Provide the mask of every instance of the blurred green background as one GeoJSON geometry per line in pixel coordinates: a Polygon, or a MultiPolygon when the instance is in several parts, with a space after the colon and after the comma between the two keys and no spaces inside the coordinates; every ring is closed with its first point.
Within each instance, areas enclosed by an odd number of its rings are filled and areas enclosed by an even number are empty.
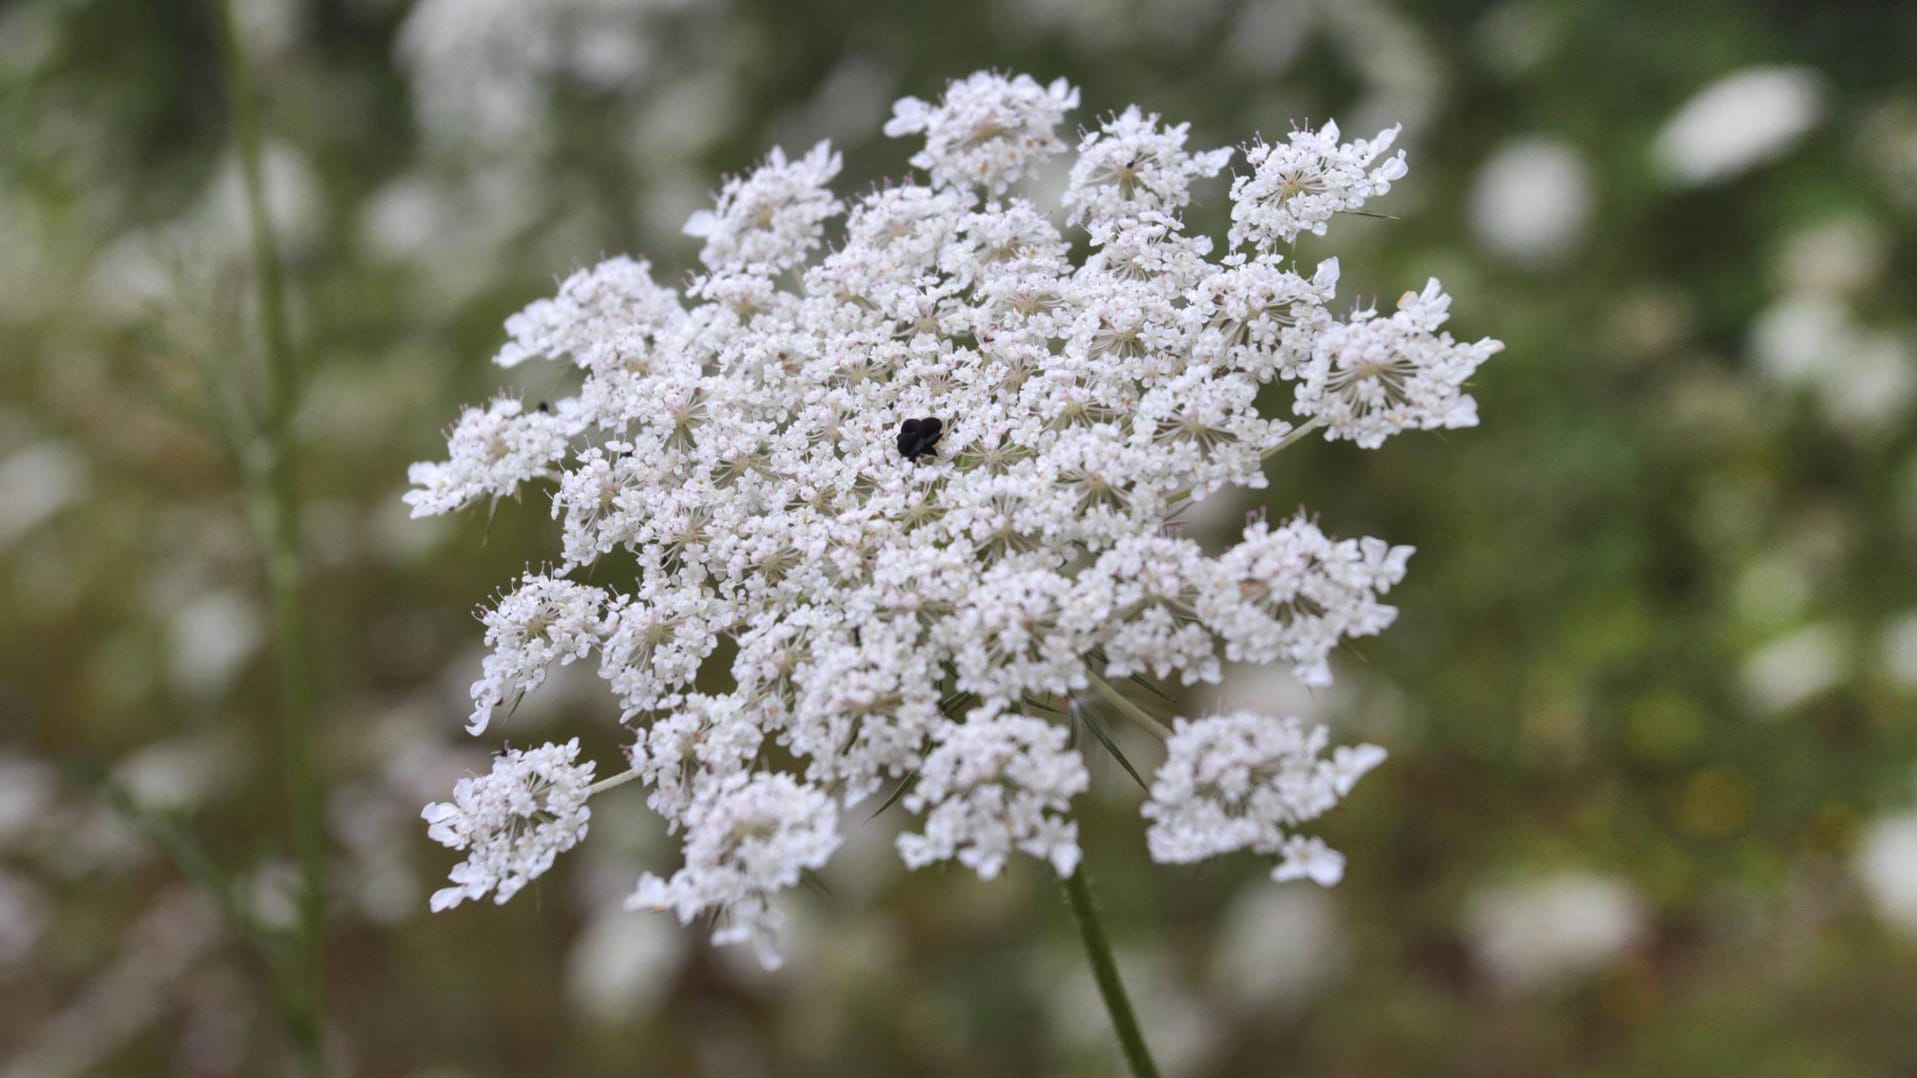
{"type": "MultiPolygon", "coordinates": [[[[1870,3],[1019,0],[917,6],[722,0],[240,0],[241,30],[268,135],[267,176],[309,391],[298,420],[332,865],[329,1039],[341,1075],[1102,1075],[1118,1068],[1109,1033],[1053,881],[1031,861],[989,886],[962,870],[903,874],[885,821],[855,825],[821,892],[795,895],[789,965],[772,975],[665,918],[619,910],[637,872],[674,854],[630,787],[595,807],[592,838],[513,904],[427,916],[425,899],[455,857],[427,842],[417,811],[497,748],[460,730],[481,650],[471,607],[555,546],[539,501],[448,521],[410,522],[399,500],[407,461],[434,456],[459,403],[490,396],[501,319],[602,254],[644,252],[672,278],[694,262],[680,225],[717,182],[776,144],[843,146],[850,189],[903,172],[910,148],[877,135],[892,100],[986,66],[1080,84],[1082,124],[1133,102],[1192,124],[1200,148],[1333,117],[1354,136],[1402,121],[1413,173],[1380,207],[1402,220],[1349,219],[1299,255],[1342,257],[1346,295],[1391,297],[1436,273],[1456,295],[1458,333],[1509,342],[1474,383],[1485,425],[1365,451],[1317,443],[1283,455],[1264,505],[1315,510],[1327,529],[1417,545],[1395,628],[1341,657],[1337,689],[1310,697],[1281,674],[1242,670],[1186,710],[1242,703],[1318,716],[1393,753],[1323,830],[1352,860],[1341,887],[1274,886],[1249,858],[1189,870],[1148,864],[1130,783],[1099,759],[1081,830],[1125,968],[1161,1061],[1173,1075],[1884,1075],[1917,1073],[1917,721],[1917,6],[1870,3]]],[[[245,222],[211,8],[188,0],[18,0],[0,5],[0,979],[0,1075],[277,1074],[285,1040],[256,966],[197,889],[77,775],[104,765],[146,812],[185,821],[265,921],[290,919],[287,801],[278,776],[270,609],[235,470],[205,424],[199,371],[252,365],[245,222]]],[[[514,720],[518,738],[609,731],[590,675],[553,684],[514,720]]],[[[1217,231],[1223,188],[1209,188],[1195,220],[1217,231]]]]}

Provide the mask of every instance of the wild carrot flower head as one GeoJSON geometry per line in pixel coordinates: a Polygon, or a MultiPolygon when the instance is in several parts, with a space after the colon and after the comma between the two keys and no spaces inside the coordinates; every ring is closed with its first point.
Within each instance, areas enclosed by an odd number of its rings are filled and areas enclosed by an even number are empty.
{"type": "MultiPolygon", "coordinates": [[[[1498,343],[1459,344],[1442,330],[1450,302],[1434,281],[1390,314],[1333,314],[1337,262],[1300,270],[1279,247],[1381,193],[1404,173],[1402,154],[1379,162],[1392,137],[1340,145],[1333,126],[1249,151],[1252,173],[1233,182],[1230,251],[1186,229],[1194,186],[1224,170],[1232,150],[1189,150],[1187,128],[1129,108],[1082,136],[1061,206],[1035,205],[1020,185],[1067,145],[1056,130],[1078,95],[1069,85],[982,73],[954,83],[940,102],[900,101],[887,133],[924,135],[927,182],[885,186],[847,204],[831,191],[840,158],[823,144],[728,181],[686,228],[706,244],[684,294],[657,284],[646,262],[620,257],[581,271],[512,320],[497,362],[569,364],[575,391],[538,408],[507,397],[461,416],[443,462],[414,465],[409,503],[423,516],[545,488],[562,534],[559,557],[482,614],[491,654],[473,691],[475,732],[559,664],[596,656],[637,778],[684,845],[681,870],[643,876],[632,905],[719,917],[721,942],[753,942],[772,961],[773,894],[825,864],[840,842],[840,808],[889,793],[918,820],[897,842],[909,866],[956,860],[989,878],[1022,852],[1068,875],[1079,861],[1070,801],[1085,789],[1090,704],[1136,711],[1109,682],[1133,676],[1215,682],[1223,662],[1282,663],[1310,685],[1329,683],[1328,657],[1344,639],[1380,633],[1397,613],[1382,599],[1404,575],[1410,548],[1328,535],[1309,517],[1253,525],[1220,553],[1176,533],[1182,510],[1223,487],[1264,487],[1266,458],[1312,432],[1373,448],[1400,431],[1475,424],[1464,382],[1498,343]],[[1260,411],[1261,386],[1277,381],[1291,393],[1289,416],[1260,411]],[[1083,227],[1090,253],[1077,259],[1060,222],[1083,227]],[[599,562],[615,555],[637,572],[614,580],[599,562]]],[[[1153,855],[1176,863],[1243,849],[1277,859],[1277,876],[1334,882],[1343,859],[1295,830],[1331,807],[1383,754],[1372,746],[1324,751],[1325,734],[1291,719],[1247,714],[1179,721],[1146,808],[1153,855]]],[[[460,840],[502,815],[434,808],[435,837],[460,840]]],[[[526,756],[510,753],[474,790],[524,772],[526,756]]]]}
{"type": "Polygon", "coordinates": [[[557,854],[573,847],[586,832],[590,811],[586,804],[593,763],[577,763],[579,744],[576,738],[563,745],[548,744],[529,750],[513,750],[499,756],[490,775],[459,780],[451,802],[429,804],[421,811],[433,840],[454,849],[468,851],[468,858],[452,871],[451,886],[434,893],[430,903],[435,912],[490,893],[501,904],[550,867],[557,854]]]}

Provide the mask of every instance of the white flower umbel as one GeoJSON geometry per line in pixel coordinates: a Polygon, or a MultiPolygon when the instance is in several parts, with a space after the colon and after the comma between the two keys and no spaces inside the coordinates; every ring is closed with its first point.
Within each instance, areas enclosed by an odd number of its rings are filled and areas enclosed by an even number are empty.
{"type": "MultiPolygon", "coordinates": [[[[646,262],[620,257],[581,271],[511,321],[499,364],[553,361],[554,401],[530,408],[508,398],[460,419],[446,462],[416,466],[410,502],[421,516],[516,495],[530,482],[550,488],[563,551],[552,570],[528,575],[485,616],[492,655],[475,690],[475,731],[562,664],[594,654],[629,740],[627,772],[684,843],[685,867],[668,880],[649,874],[636,902],[721,918],[721,938],[772,946],[773,896],[832,854],[841,808],[883,795],[920,819],[898,844],[910,865],[956,860],[989,877],[1022,852],[1070,876],[1079,854],[1070,801],[1086,787],[1086,736],[1070,739],[1067,716],[1106,707],[1164,735],[1170,730],[1111,685],[1132,676],[1214,683],[1224,662],[1281,663],[1312,686],[1330,682],[1329,655],[1345,640],[1381,632],[1397,613],[1383,599],[1403,577],[1410,548],[1328,535],[1307,516],[1250,527],[1220,554],[1175,534],[1192,501],[1228,487],[1263,487],[1270,456],[1311,434],[1370,447],[1403,430],[1464,425],[1476,417],[1462,383],[1497,343],[1458,344],[1440,332],[1450,302],[1434,283],[1391,314],[1333,314],[1337,260],[1298,270],[1273,248],[1382,192],[1404,172],[1388,138],[1340,146],[1332,126],[1248,154],[1255,172],[1232,186],[1234,251],[1221,256],[1183,221],[1199,182],[1225,168],[1229,150],[1187,151],[1187,129],[1131,107],[1082,137],[1060,206],[1036,204],[1025,182],[1067,147],[1056,133],[1078,92],[1063,84],[982,73],[954,83],[939,102],[901,101],[887,131],[924,134],[929,183],[902,182],[844,202],[831,189],[840,161],[824,144],[795,159],[775,151],[688,224],[706,245],[684,294],[656,283],[646,262]],[[1264,414],[1258,400],[1269,382],[1290,383],[1292,415],[1264,414]],[[1056,223],[1068,218],[1085,230],[1079,247],[1056,223]]],[[[1328,808],[1377,757],[1376,749],[1317,759],[1324,740],[1282,720],[1235,716],[1183,723],[1155,788],[1152,851],[1169,861],[1244,849],[1282,858],[1281,876],[1336,877],[1337,857],[1288,829],[1328,808]],[[1244,786],[1223,794],[1198,776],[1216,773],[1244,786]]]]}
{"type": "Polygon", "coordinates": [[[718,194],[716,209],[696,211],[683,227],[686,234],[706,240],[700,258],[710,269],[721,270],[761,266],[774,271],[801,263],[822,240],[824,223],[844,211],[828,185],[841,169],[841,158],[822,140],[801,160],[788,162],[782,149],[774,147],[763,165],[749,176],[729,179],[718,194]]]}
{"type": "Polygon", "coordinates": [[[528,359],[574,357],[581,365],[597,370],[613,369],[642,353],[659,331],[683,316],[676,293],[655,283],[649,262],[620,256],[568,276],[553,299],[539,300],[507,320],[505,327],[509,339],[494,358],[501,367],[513,367],[528,359]]]}
{"type": "Polygon", "coordinates": [[[785,774],[760,773],[737,773],[709,781],[707,788],[697,791],[683,817],[685,866],[667,880],[647,872],[626,902],[629,909],[671,910],[686,924],[706,910],[721,911],[724,921],[714,935],[714,943],[751,943],[768,969],[781,964],[775,937],[782,918],[767,897],[798,883],[803,872],[822,867],[841,843],[834,800],[819,789],[801,784],[785,774]]]}
{"type": "Polygon", "coordinates": [[[497,757],[489,775],[461,779],[455,786],[453,802],[431,802],[421,811],[434,841],[469,855],[450,872],[452,886],[434,892],[430,907],[437,912],[492,893],[495,903],[503,903],[552,866],[557,854],[573,847],[586,835],[590,811],[586,804],[594,764],[576,762],[580,744],[575,737],[564,745],[546,744],[532,750],[510,750],[497,757]]]}
{"type": "Polygon", "coordinates": [[[1407,173],[1404,150],[1379,162],[1395,141],[1400,128],[1386,129],[1373,139],[1340,144],[1338,125],[1329,122],[1321,130],[1293,130],[1285,143],[1269,144],[1259,141],[1248,147],[1245,155],[1253,173],[1235,178],[1231,191],[1233,205],[1230,241],[1234,247],[1247,244],[1262,252],[1293,242],[1303,231],[1325,236],[1332,215],[1361,209],[1368,200],[1382,195],[1407,173]]]}
{"type": "Polygon", "coordinates": [[[1330,324],[1318,337],[1311,364],[1297,386],[1295,411],[1324,421],[1330,439],[1347,438],[1366,448],[1376,448],[1392,435],[1411,429],[1452,429],[1476,426],[1478,419],[1475,400],[1460,388],[1485,360],[1502,349],[1502,343],[1488,339],[1464,345],[1439,329],[1449,318],[1450,299],[1433,277],[1422,292],[1406,292],[1389,318],[1378,317],[1374,309],[1357,311],[1348,322],[1330,324]]]}
{"type": "Polygon", "coordinates": [[[1008,716],[993,720],[945,727],[939,745],[927,756],[915,786],[903,801],[910,812],[928,811],[923,834],[902,834],[896,842],[907,865],[915,868],[953,857],[988,880],[997,876],[1014,848],[1050,862],[1061,877],[1071,874],[1079,859],[1076,825],[1068,819],[1070,800],[1090,785],[1084,759],[1067,747],[1067,731],[1059,725],[1021,716],[1008,716]]]}
{"type": "Polygon", "coordinates": [[[1078,91],[1061,78],[1044,87],[1026,74],[1010,79],[995,73],[979,72],[951,84],[937,106],[909,96],[897,102],[883,132],[890,137],[924,133],[926,148],[911,159],[911,164],[930,173],[934,187],[977,188],[996,195],[1033,173],[1040,163],[1064,149],[1055,128],[1079,102],[1078,91]]]}
{"type": "Polygon", "coordinates": [[[530,572],[523,577],[518,589],[504,596],[495,607],[479,615],[486,627],[485,642],[493,651],[484,661],[483,677],[474,683],[471,691],[475,706],[467,728],[475,736],[487,729],[493,709],[503,704],[511,704],[543,683],[550,667],[586,657],[606,634],[603,613],[608,597],[602,589],[530,572]]]}
{"type": "MultiPolygon", "coordinates": [[[[495,498],[515,495],[520,485],[535,478],[550,478],[556,475],[556,466],[569,452],[570,439],[580,431],[571,418],[555,413],[550,406],[529,413],[519,399],[500,398],[484,409],[466,408],[448,438],[450,458],[447,462],[417,462],[410,467],[408,477],[413,488],[404,496],[415,517],[443,514],[488,497],[495,498]]],[[[566,412],[576,413],[576,406],[567,401],[566,412]]]]}
{"type": "Polygon", "coordinates": [[[1188,203],[1190,182],[1219,174],[1234,153],[1229,147],[1191,155],[1184,148],[1189,124],[1161,127],[1158,114],[1145,115],[1133,105],[1082,138],[1063,203],[1070,223],[1118,221],[1152,212],[1177,213],[1188,203]]]}
{"type": "Polygon", "coordinates": [[[1163,863],[1188,863],[1243,849],[1280,858],[1272,874],[1275,880],[1308,879],[1328,887],[1342,878],[1344,858],[1317,839],[1298,835],[1292,829],[1331,810],[1362,776],[1385,759],[1385,750],[1373,745],[1341,746],[1325,759],[1328,734],[1322,726],[1308,727],[1299,720],[1242,712],[1190,721],[1179,719],[1142,813],[1153,822],[1146,835],[1152,857],[1163,863]]]}
{"type": "Polygon", "coordinates": [[[1328,660],[1331,652],[1344,638],[1376,635],[1395,620],[1397,610],[1376,600],[1403,578],[1412,547],[1389,545],[1378,539],[1334,540],[1301,516],[1273,530],[1260,520],[1247,527],[1244,541],[1223,553],[1197,605],[1202,619],[1221,633],[1228,660],[1256,664],[1286,661],[1304,684],[1321,688],[1332,683],[1328,660]]]}

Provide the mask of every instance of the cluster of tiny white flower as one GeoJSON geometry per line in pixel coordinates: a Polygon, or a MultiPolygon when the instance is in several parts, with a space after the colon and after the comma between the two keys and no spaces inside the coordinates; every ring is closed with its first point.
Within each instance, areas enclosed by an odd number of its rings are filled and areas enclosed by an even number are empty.
{"type": "Polygon", "coordinates": [[[1083,759],[1068,747],[1067,731],[1060,725],[1021,715],[1005,715],[989,720],[945,726],[935,735],[940,743],[923,761],[919,778],[903,803],[909,812],[928,812],[923,834],[902,835],[897,847],[908,866],[917,867],[955,858],[987,879],[997,877],[1013,848],[1049,861],[1061,876],[1070,875],[1079,860],[1076,825],[1065,817],[1071,798],[1087,789],[1090,781],[1083,759]]]}
{"type": "Polygon", "coordinates": [[[513,703],[542,684],[552,666],[587,657],[604,637],[603,592],[572,581],[527,573],[516,590],[502,596],[498,604],[483,614],[485,642],[492,650],[483,663],[483,677],[472,685],[475,707],[467,728],[474,736],[485,731],[495,708],[513,703]]]}
{"type": "Polygon", "coordinates": [[[672,910],[684,924],[708,910],[724,918],[713,936],[715,944],[751,943],[765,967],[776,968],[781,962],[775,943],[782,918],[767,896],[799,883],[803,872],[822,867],[841,843],[834,801],[825,792],[783,774],[760,771],[751,773],[737,772],[704,783],[678,819],[684,830],[684,866],[668,880],[646,872],[627,901],[628,909],[672,910]]]}
{"type": "Polygon", "coordinates": [[[1374,139],[1340,144],[1337,124],[1330,122],[1318,130],[1293,130],[1286,143],[1272,144],[1257,142],[1246,148],[1246,158],[1254,172],[1234,179],[1231,192],[1233,224],[1229,239],[1234,246],[1248,243],[1261,251],[1270,251],[1280,243],[1291,244],[1302,231],[1324,236],[1334,214],[1360,210],[1370,198],[1380,196],[1407,173],[1403,150],[1377,164],[1395,141],[1400,128],[1384,130],[1374,139]]]}
{"type": "Polygon", "coordinates": [[[991,72],[979,72],[951,83],[937,106],[911,96],[898,101],[883,131],[888,138],[924,133],[926,149],[910,158],[912,166],[928,171],[934,188],[981,189],[989,195],[1002,195],[1018,182],[1034,174],[1039,165],[1065,148],[1055,129],[1079,102],[1078,91],[1061,78],[1044,87],[1026,74],[1007,79],[991,72]]]}
{"type": "Polygon", "coordinates": [[[468,858],[451,870],[452,886],[433,893],[430,907],[437,912],[493,892],[495,903],[503,903],[550,867],[558,854],[572,848],[586,833],[590,810],[587,804],[594,764],[576,762],[580,745],[576,738],[563,745],[549,744],[528,750],[511,750],[498,756],[489,775],[462,779],[456,782],[453,801],[429,803],[422,812],[433,840],[456,850],[469,850],[468,858]]]}
{"type": "MultiPolygon", "coordinates": [[[[1311,432],[1372,447],[1398,431],[1475,423],[1462,383],[1499,344],[1455,342],[1440,330],[1449,302],[1434,282],[1390,315],[1334,316],[1335,260],[1300,275],[1274,247],[1381,192],[1404,172],[1401,155],[1374,167],[1392,137],[1341,146],[1332,127],[1249,152],[1255,173],[1232,184],[1234,252],[1220,257],[1182,221],[1193,184],[1223,170],[1232,151],[1188,152],[1186,128],[1128,108],[1083,137],[1060,211],[1086,231],[1091,253],[1077,261],[1053,216],[1018,192],[1046,158],[1065,150],[1055,129],[1078,96],[1068,85],[980,73],[953,84],[941,102],[900,101],[887,133],[926,136],[915,162],[932,182],[881,187],[847,207],[829,190],[840,160],[826,145],[730,181],[686,229],[705,245],[685,298],[655,283],[646,263],[620,257],[584,271],[510,321],[502,366],[542,357],[578,367],[577,394],[531,410],[508,398],[461,416],[445,462],[415,465],[408,501],[420,516],[515,494],[529,480],[549,480],[564,553],[482,615],[492,653],[474,690],[474,731],[560,664],[594,653],[631,736],[629,775],[683,840],[684,867],[668,879],[645,874],[633,905],[720,916],[720,942],[753,942],[770,961],[777,915],[767,898],[825,863],[839,843],[838,808],[886,792],[922,823],[897,841],[909,866],[956,860],[989,878],[1021,851],[1069,876],[1080,858],[1069,802],[1089,784],[1076,727],[1094,701],[1163,729],[1109,682],[1134,676],[1216,682],[1223,662],[1284,663],[1309,684],[1329,683],[1328,655],[1345,639],[1381,632],[1397,613],[1380,598],[1403,577],[1410,548],[1329,537],[1307,518],[1255,523],[1218,555],[1174,532],[1185,507],[1224,486],[1264,487],[1267,458],[1311,432]],[[613,553],[637,569],[630,587],[572,581],[613,553]],[[1261,384],[1289,382],[1298,425],[1258,411],[1261,384]],[[844,212],[844,228],[829,251],[827,224],[844,212]]],[[[1334,881],[1343,860],[1293,829],[1327,810],[1384,754],[1369,745],[1319,759],[1326,735],[1289,719],[1239,715],[1179,722],[1146,808],[1153,855],[1174,862],[1243,849],[1278,858],[1277,877],[1334,881]]],[[[557,766],[509,752],[491,777],[462,785],[457,808],[429,808],[436,837],[472,851],[450,899],[515,889],[586,822],[557,766]],[[518,789],[529,768],[549,784],[543,825],[481,805],[483,792],[518,789]]]]}
{"type": "Polygon", "coordinates": [[[1323,726],[1308,728],[1296,718],[1273,719],[1250,711],[1193,720],[1180,719],[1167,743],[1167,758],[1156,776],[1142,814],[1153,822],[1146,835],[1153,858],[1163,863],[1188,863],[1243,849],[1281,857],[1272,874],[1276,881],[1307,878],[1326,886],[1342,877],[1344,858],[1315,838],[1296,835],[1289,830],[1332,809],[1363,775],[1384,760],[1384,750],[1372,745],[1339,746],[1328,759],[1321,758],[1328,736],[1323,726]]]}

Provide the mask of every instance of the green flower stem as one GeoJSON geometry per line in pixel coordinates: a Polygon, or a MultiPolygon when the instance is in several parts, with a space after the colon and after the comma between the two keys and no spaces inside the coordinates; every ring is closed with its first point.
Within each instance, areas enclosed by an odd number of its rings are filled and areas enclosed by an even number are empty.
{"type": "Polygon", "coordinates": [[[233,0],[213,0],[219,23],[219,41],[248,217],[250,256],[256,279],[262,337],[265,351],[263,429],[271,435],[289,427],[299,387],[288,320],[284,276],[265,189],[263,141],[248,67],[233,10],[233,0]]]}
{"type": "MultiPolygon", "coordinates": [[[[1266,460],[1327,425],[1324,417],[1314,417],[1305,423],[1296,427],[1284,436],[1276,443],[1261,452],[1261,461],[1266,460]]],[[[1193,488],[1183,488],[1167,496],[1168,503],[1177,503],[1186,501],[1194,495],[1193,488]]]]}
{"type": "Polygon", "coordinates": [[[1327,423],[1322,416],[1312,418],[1305,423],[1296,427],[1275,444],[1262,452],[1261,459],[1267,459],[1321,428],[1327,423]]]}
{"type": "Polygon", "coordinates": [[[283,974],[289,983],[300,986],[288,1020],[305,1075],[324,1074],[321,1039],[324,1025],[325,943],[325,867],[323,808],[317,765],[314,689],[302,570],[298,554],[294,502],[287,492],[286,470],[270,472],[271,480],[253,498],[255,525],[264,546],[275,623],[282,695],[280,711],[282,766],[291,808],[294,848],[300,876],[298,916],[291,961],[295,968],[283,974]]]}
{"type": "Polygon", "coordinates": [[[630,769],[590,785],[587,789],[588,797],[593,796],[621,786],[640,777],[641,773],[635,769],[630,769]]]}
{"type": "Polygon", "coordinates": [[[1162,740],[1167,740],[1174,735],[1171,729],[1122,694],[1099,676],[1088,671],[1087,675],[1094,691],[1112,707],[1162,740]]]}
{"type": "Polygon", "coordinates": [[[315,680],[301,556],[292,425],[300,394],[300,380],[289,328],[285,282],[266,197],[261,132],[249,73],[230,0],[215,0],[221,51],[246,200],[264,359],[260,376],[261,401],[256,428],[241,444],[241,467],[255,529],[263,548],[267,580],[273,606],[281,687],[280,716],[283,776],[290,802],[295,852],[301,878],[294,946],[282,978],[297,990],[288,993],[286,1011],[301,1074],[324,1074],[325,876],[323,804],[317,764],[315,680]]]}
{"type": "Polygon", "coordinates": [[[1121,1049],[1134,1078],[1158,1078],[1159,1072],[1152,1058],[1123,985],[1109,941],[1100,922],[1083,864],[1062,881],[1062,887],[1083,941],[1095,980],[1120,1042],[1121,1049]]]}

